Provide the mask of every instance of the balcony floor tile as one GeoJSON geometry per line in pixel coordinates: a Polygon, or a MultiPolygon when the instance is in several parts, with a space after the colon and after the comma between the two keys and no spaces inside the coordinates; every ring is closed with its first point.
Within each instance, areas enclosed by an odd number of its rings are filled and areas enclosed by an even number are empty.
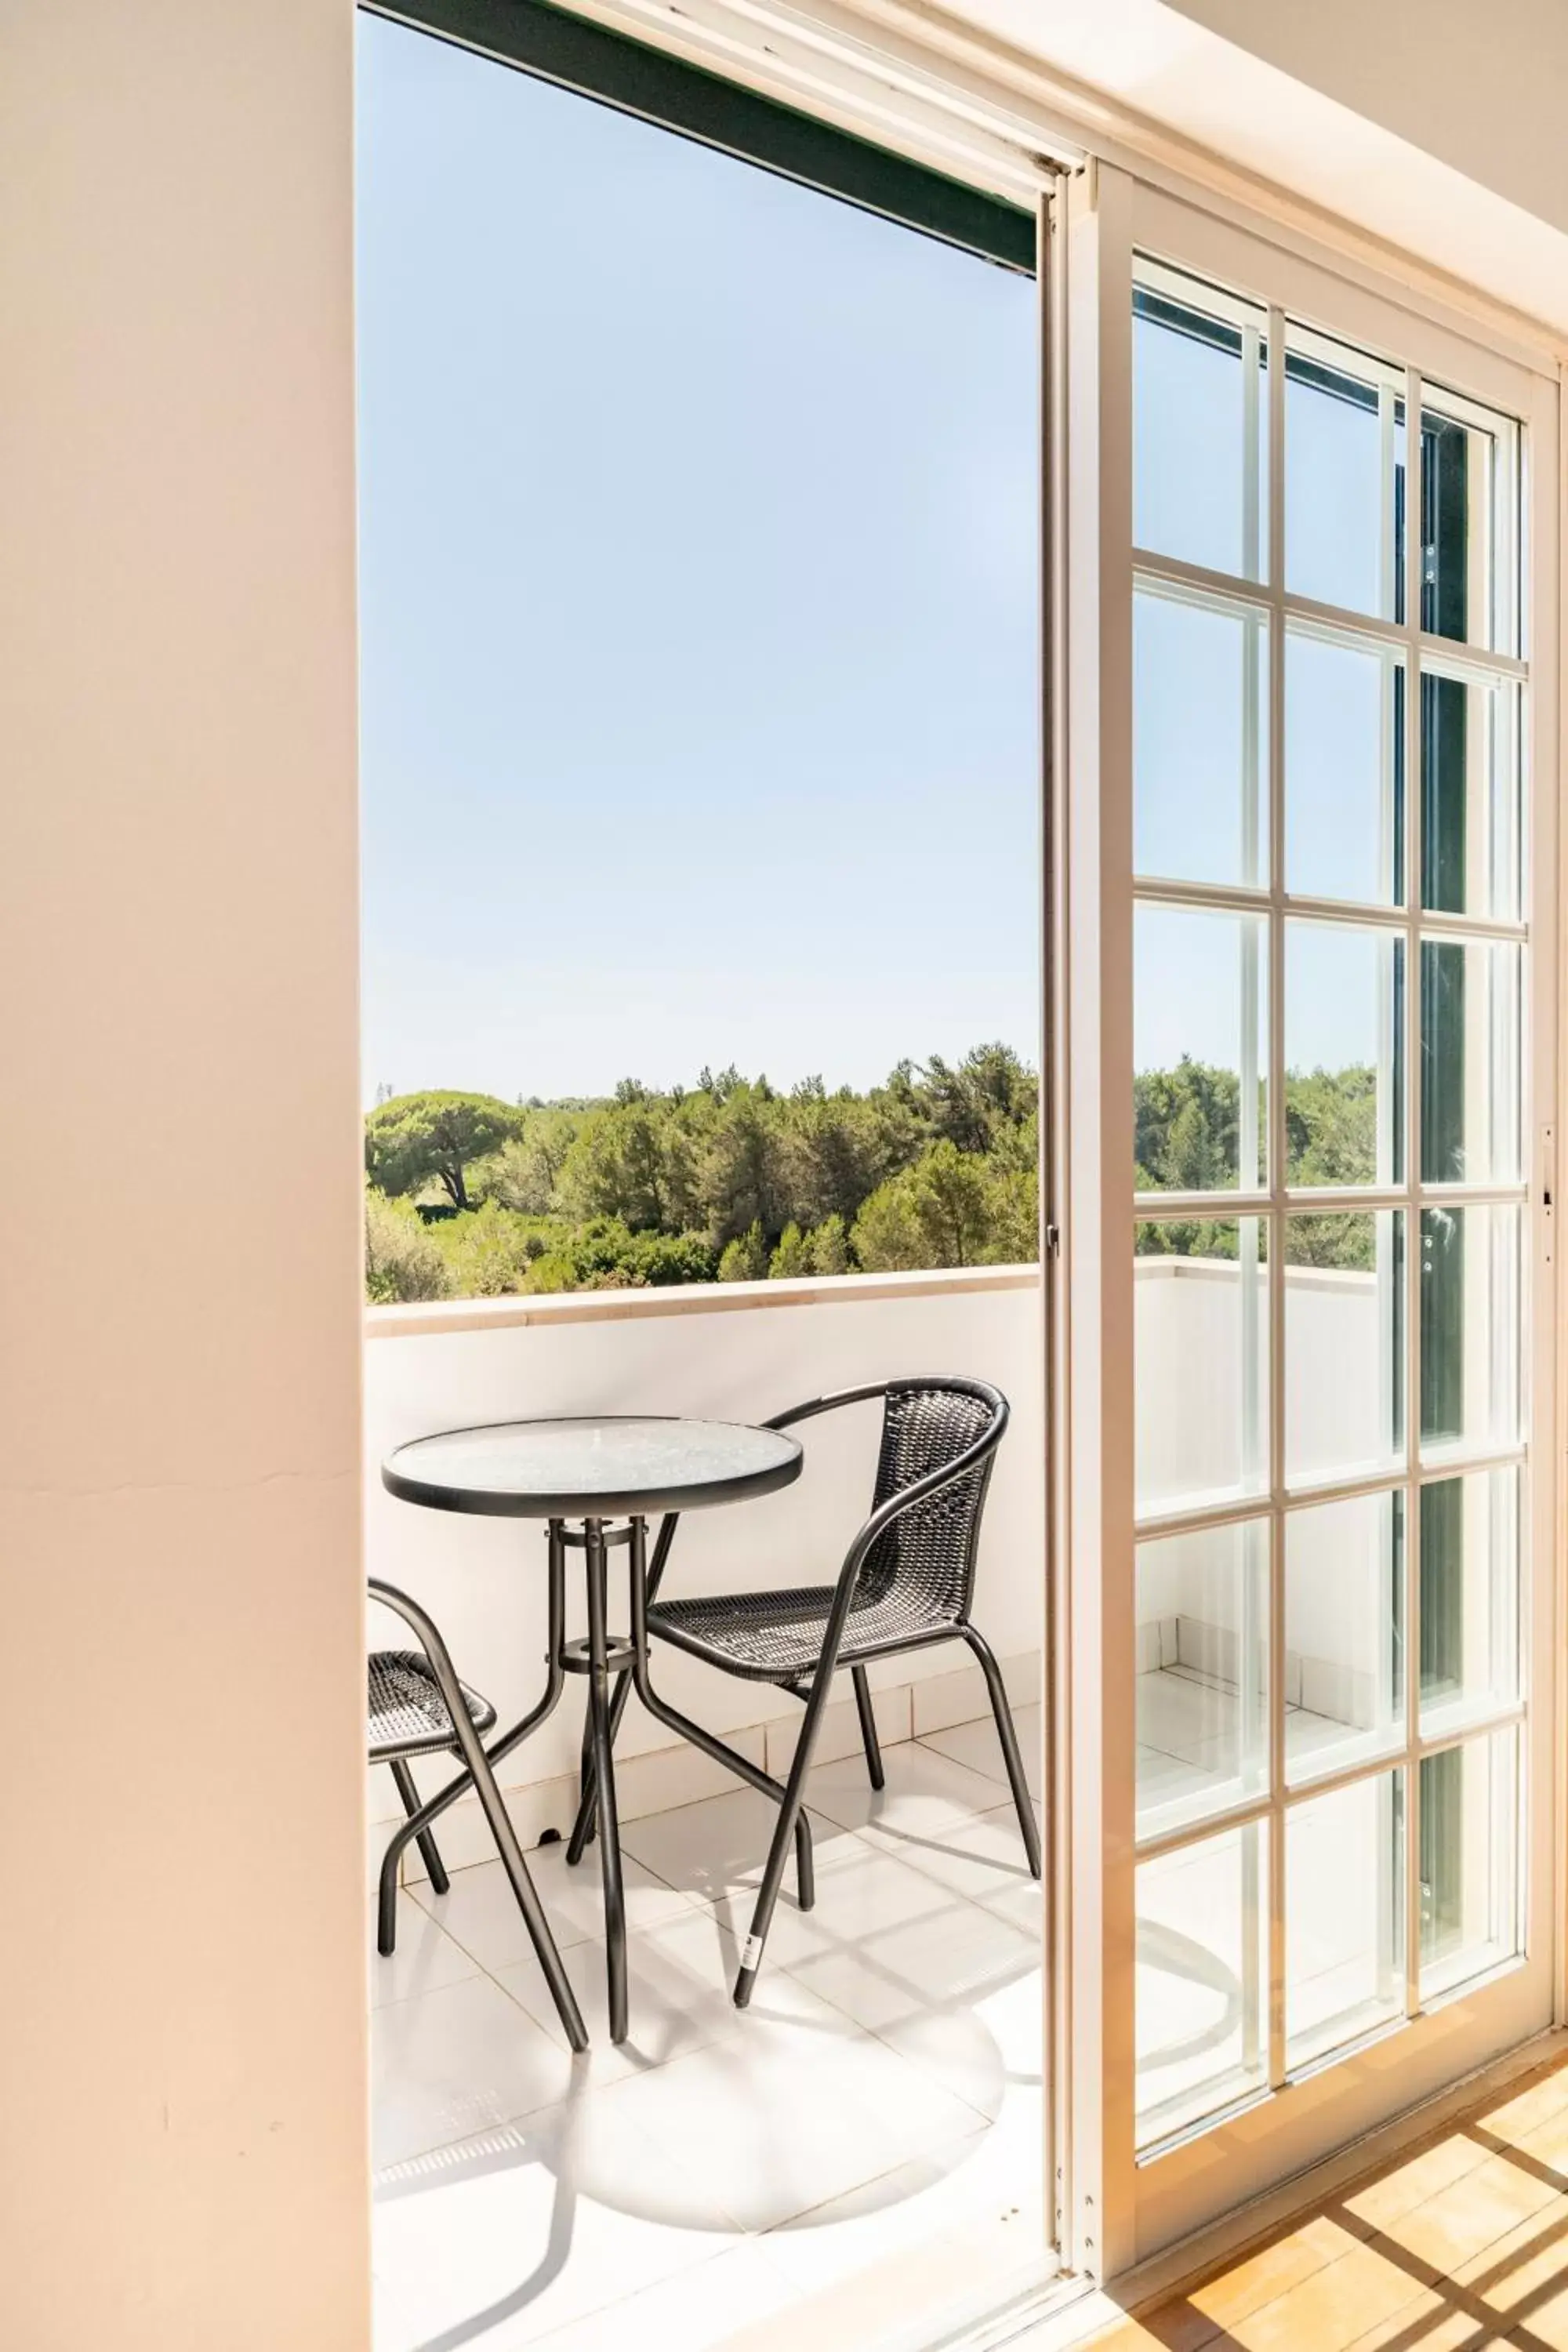
{"type": "MultiPolygon", "coordinates": [[[[996,1781],[1004,1790],[1008,1788],[1005,1768],[994,1723],[989,1717],[940,1731],[924,1733],[918,1743],[996,1781]]],[[[1042,1707],[1038,1704],[1013,1708],[1013,1717],[1029,1791],[1037,1801],[1042,1795],[1043,1761],[1042,1746],[1042,1707]]]]}
{"type": "Polygon", "coordinates": [[[598,1849],[574,1872],[557,1845],[529,1856],[594,2040],[586,2058],[572,2058],[499,1863],[458,1871],[445,1899],[424,1885],[400,1900],[400,1955],[375,1967],[376,2352],[429,2352],[434,2345],[506,2352],[545,2337],[562,2352],[605,2352],[633,2341],[701,2352],[812,2297],[945,2247],[966,2276],[981,2234],[1027,2228],[1037,2243],[1044,2100],[1040,2078],[1039,1890],[1028,1876],[1005,1782],[931,1746],[888,1745],[888,1790],[874,1798],[858,1754],[821,1767],[811,1790],[818,1900],[805,1916],[785,1891],[751,2008],[733,2009],[732,1979],[775,1818],[771,1801],[743,1788],[626,1824],[632,2036],[619,2050],[608,2042],[598,1849]]]}

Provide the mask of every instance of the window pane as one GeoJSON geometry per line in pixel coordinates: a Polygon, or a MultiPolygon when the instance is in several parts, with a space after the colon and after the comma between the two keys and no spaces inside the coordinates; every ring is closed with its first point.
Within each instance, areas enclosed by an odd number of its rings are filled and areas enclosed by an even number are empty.
{"type": "Polygon", "coordinates": [[[1519,690],[1511,682],[1481,680],[1426,668],[1422,671],[1420,699],[1421,758],[1422,906],[1430,911],[1464,913],[1499,920],[1517,920],[1521,904],[1520,793],[1518,763],[1519,690]]]}
{"type": "Polygon", "coordinates": [[[1261,1219],[1142,1223],[1137,1229],[1134,1297],[1135,1336],[1137,1507],[1143,1513],[1258,1493],[1268,1481],[1268,1294],[1261,1219]]]}
{"type": "Polygon", "coordinates": [[[1422,1180],[1434,1183],[1505,1183],[1518,1181],[1521,1173],[1521,950],[1508,942],[1444,940],[1426,937],[1421,944],[1422,1180]]]}
{"type": "Polygon", "coordinates": [[[1268,1752],[1267,1704],[1268,1528],[1265,1520],[1201,1530],[1142,1544],[1137,1552],[1138,1834],[1146,1835],[1241,1802],[1267,1786],[1268,1752]]]}
{"type": "Polygon", "coordinates": [[[1294,894],[1384,905],[1404,903],[1404,663],[1390,651],[1292,629],[1286,639],[1285,734],[1286,887],[1294,894]]]}
{"type": "Polygon", "coordinates": [[[1398,933],[1291,919],[1285,929],[1285,994],[1287,1184],[1300,1186],[1400,1184],[1404,1175],[1405,941],[1398,933]]]}
{"type": "Polygon", "coordinates": [[[1384,619],[1403,618],[1399,520],[1403,496],[1405,405],[1390,371],[1342,346],[1293,326],[1289,330],[1286,387],[1286,584],[1293,593],[1384,619]]]}
{"type": "Polygon", "coordinates": [[[1136,1874],[1136,2109],[1138,2145],[1145,2147],[1262,2086],[1267,2078],[1267,1823],[1230,1831],[1138,1867],[1136,1874]]]}
{"type": "Polygon", "coordinates": [[[1435,1738],[1469,1715],[1499,1709],[1518,1698],[1520,1662],[1519,1582],[1521,1531],[1521,1473],[1510,1468],[1430,1482],[1420,1490],[1420,1687],[1423,1736],[1435,1738]]]}
{"type": "Polygon", "coordinates": [[[1519,1209],[1506,1205],[1424,1209],[1421,1219],[1421,1443],[1427,1457],[1451,1447],[1484,1452],[1511,1446],[1521,1440],[1521,1221],[1519,1209]]]}
{"type": "Polygon", "coordinates": [[[1286,1776],[1294,1784],[1404,1746],[1404,1495],[1385,1493],[1351,1498],[1289,1514],[1286,1520],[1286,1776]]]}
{"type": "Polygon", "coordinates": [[[1265,929],[1259,919],[1142,902],[1134,911],[1135,1182],[1140,1191],[1257,1190],[1262,1182],[1267,1118],[1265,1072],[1267,1025],[1265,929]]]}
{"type": "Polygon", "coordinates": [[[1514,453],[1518,436],[1512,424],[1424,384],[1421,413],[1422,628],[1469,645],[1512,653],[1517,649],[1514,585],[1517,526],[1514,453]]]}
{"type": "Polygon", "coordinates": [[[1265,887],[1268,878],[1267,802],[1262,782],[1267,767],[1267,631],[1264,617],[1247,609],[1199,604],[1142,588],[1136,593],[1134,610],[1134,866],[1137,872],[1166,878],[1265,887]]]}
{"type": "Polygon", "coordinates": [[[1423,1759],[1420,1766],[1421,1998],[1431,1999],[1513,1957],[1521,1948],[1518,1856],[1520,1821],[1517,1733],[1511,1728],[1423,1759]]]}
{"type": "Polygon", "coordinates": [[[1390,1210],[1368,1213],[1292,1214],[1286,1219],[1286,1358],[1285,1437],[1287,1481],[1295,1485],[1346,1480],[1401,1466],[1405,1447],[1405,1213],[1390,1210]]]}
{"type": "Polygon", "coordinates": [[[1133,536],[1138,547],[1254,581],[1263,578],[1267,542],[1267,312],[1167,270],[1145,264],[1133,299],[1133,536]]]}
{"type": "Polygon", "coordinates": [[[1307,1801],[1289,1811],[1286,1828],[1286,2017],[1288,2065],[1298,2069],[1405,2013],[1405,1774],[1402,1769],[1307,1801]]]}

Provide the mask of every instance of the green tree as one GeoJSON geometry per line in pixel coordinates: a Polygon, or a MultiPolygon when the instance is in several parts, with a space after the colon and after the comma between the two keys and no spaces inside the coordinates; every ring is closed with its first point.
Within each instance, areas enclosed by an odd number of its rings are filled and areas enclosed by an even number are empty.
{"type": "Polygon", "coordinates": [[[1288,1255],[1290,1265],[1370,1273],[1376,1264],[1376,1217],[1371,1213],[1294,1214],[1289,1220],[1288,1255]]]}
{"type": "MultiPolygon", "coordinates": [[[[1004,1045],[984,1045],[956,1061],[903,1062],[867,1094],[828,1089],[817,1074],[784,1095],[731,1066],[689,1089],[657,1090],[628,1077],[606,1099],[531,1100],[513,1108],[492,1097],[420,1095],[381,1105],[367,1123],[366,1157],[385,1189],[419,1201],[431,1223],[427,1266],[439,1260],[449,1283],[467,1294],[701,1280],[844,1273],[855,1265],[911,1266],[1006,1261],[1033,1255],[1038,1087],[1033,1074],[1004,1045]]],[[[1225,1103],[1184,1109],[1194,1086],[1189,1075],[1158,1111],[1156,1141],[1163,1166],[1211,1167],[1224,1159],[1214,1134],[1225,1103]]]]}
{"type": "Polygon", "coordinates": [[[985,1236],[978,1262],[988,1264],[1020,1265],[1036,1263],[1039,1250],[1038,1181],[1036,1167],[990,1166],[986,1170],[985,1236]]]}
{"type": "Polygon", "coordinates": [[[1343,1184],[1368,1185],[1377,1181],[1377,1093],[1375,1070],[1369,1065],[1356,1065],[1334,1073],[1317,1068],[1310,1073],[1288,1072],[1285,1100],[1288,1181],[1299,1185],[1343,1184]]]}
{"type": "Polygon", "coordinates": [[[1210,1190],[1236,1184],[1239,1169],[1237,1136],[1239,1085],[1236,1074],[1184,1056],[1173,1070],[1139,1073],[1134,1078],[1134,1150],[1139,1190],[1210,1190]]]}
{"type": "Polygon", "coordinates": [[[525,1113],[521,1131],[503,1143],[499,1151],[474,1171],[476,1184],[482,1182],[485,1194],[501,1206],[524,1214],[547,1215],[556,1205],[556,1188],[581,1122],[575,1115],[532,1106],[525,1113]]]}
{"type": "Polygon", "coordinates": [[[640,1092],[619,1095],[615,1104],[593,1114],[581,1129],[561,1171],[557,1192],[565,1205],[580,1216],[617,1215],[635,1231],[682,1231],[698,1214],[690,1140],[673,1107],[640,1092]]]}
{"type": "Polygon", "coordinates": [[[839,1276],[848,1271],[850,1265],[847,1230],[843,1217],[835,1213],[824,1220],[806,1238],[805,1247],[811,1274],[820,1276],[839,1276]]]}
{"type": "Polygon", "coordinates": [[[854,1251],[861,1265],[868,1270],[939,1268],[980,1263],[988,1237],[987,1173],[982,1155],[963,1152],[946,1138],[931,1146],[914,1167],[902,1171],[873,1192],[862,1208],[853,1231],[854,1251]]]}
{"type": "Polygon", "coordinates": [[[852,1229],[851,1241],[858,1262],[867,1271],[916,1270],[931,1264],[916,1194],[906,1171],[879,1187],[863,1204],[852,1229]]]}
{"type": "Polygon", "coordinates": [[[792,1211],[805,1229],[834,1215],[850,1223],[868,1192],[916,1156],[924,1139],[919,1123],[906,1112],[877,1098],[860,1098],[845,1090],[830,1097],[820,1094],[792,1098],[784,1119],[785,1179],[792,1211]]]}
{"type": "Polygon", "coordinates": [[[379,1189],[389,1195],[412,1196],[438,1181],[453,1207],[461,1211],[470,1206],[464,1173],[468,1166],[492,1154],[523,1129],[526,1114],[493,1097],[453,1092],[425,1092],[391,1099],[368,1114],[365,1123],[366,1171],[379,1189]]]}
{"type": "Polygon", "coordinates": [[[731,1240],[720,1256],[717,1272],[720,1282],[761,1281],[769,1275],[769,1254],[761,1224],[754,1223],[744,1234],[731,1240]]]}
{"type": "Polygon", "coordinates": [[[926,1086],[934,1132],[963,1152],[979,1155],[991,1148],[1000,1129],[1020,1123],[1037,1109],[1037,1082],[1012,1048],[999,1043],[973,1048],[956,1067],[933,1055],[927,1066],[926,1086]]]}
{"type": "Polygon", "coordinates": [[[742,1082],[728,1089],[707,1133],[699,1163],[698,1186],[710,1243],[721,1248],[757,1226],[764,1235],[780,1234],[788,1219],[787,1168],[783,1143],[784,1108],[760,1081],[756,1087],[742,1082]]]}
{"type": "Polygon", "coordinates": [[[785,1227],[772,1255],[768,1270],[771,1279],[802,1278],[813,1271],[809,1244],[796,1223],[792,1220],[785,1227]]]}

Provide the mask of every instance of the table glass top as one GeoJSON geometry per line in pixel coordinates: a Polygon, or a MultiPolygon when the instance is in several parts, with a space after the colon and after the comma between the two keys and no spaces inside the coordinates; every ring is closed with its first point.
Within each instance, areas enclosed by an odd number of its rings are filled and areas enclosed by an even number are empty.
{"type": "Polygon", "coordinates": [[[690,1507],[789,1483],[799,1472],[801,1450],[792,1435],[742,1424],[656,1416],[532,1420],[446,1433],[415,1441],[395,1451],[385,1465],[385,1483],[407,1498],[483,1511],[487,1507],[570,1516],[658,1507],[690,1507]]]}

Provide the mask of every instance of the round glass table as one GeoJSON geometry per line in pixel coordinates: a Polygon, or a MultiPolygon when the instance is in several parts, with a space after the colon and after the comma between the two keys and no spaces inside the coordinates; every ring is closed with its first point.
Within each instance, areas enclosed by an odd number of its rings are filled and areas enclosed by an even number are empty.
{"type": "MultiPolygon", "coordinates": [[[[647,1607],[660,1582],[680,1513],[767,1495],[798,1478],[803,1456],[795,1438],[773,1428],[675,1417],[613,1416],[529,1420],[437,1433],[398,1447],[383,1465],[383,1483],[395,1497],[432,1509],[546,1521],[549,1631],[546,1691],[537,1706],[486,1749],[493,1766],[538,1727],[558,1706],[568,1673],[587,1678],[581,1801],[567,1854],[576,1864],[600,1822],[611,2038],[622,2042],[628,2031],[625,1914],[614,1769],[614,1742],[630,1686],[658,1719],[779,1800],[784,1790],[653,1693],[647,1679],[647,1607]],[[565,1555],[570,1549],[584,1555],[588,1633],[583,1641],[565,1637],[565,1555]],[[608,1624],[608,1556],[618,1546],[628,1555],[630,1633],[611,1633],[608,1624]],[[654,1516],[662,1522],[649,1558],[647,1522],[654,1516]]],[[[465,1769],[401,1827],[392,1851],[398,1853],[472,1783],[465,1769]]],[[[800,1842],[802,1872],[809,1871],[809,1848],[800,1842]]]]}

